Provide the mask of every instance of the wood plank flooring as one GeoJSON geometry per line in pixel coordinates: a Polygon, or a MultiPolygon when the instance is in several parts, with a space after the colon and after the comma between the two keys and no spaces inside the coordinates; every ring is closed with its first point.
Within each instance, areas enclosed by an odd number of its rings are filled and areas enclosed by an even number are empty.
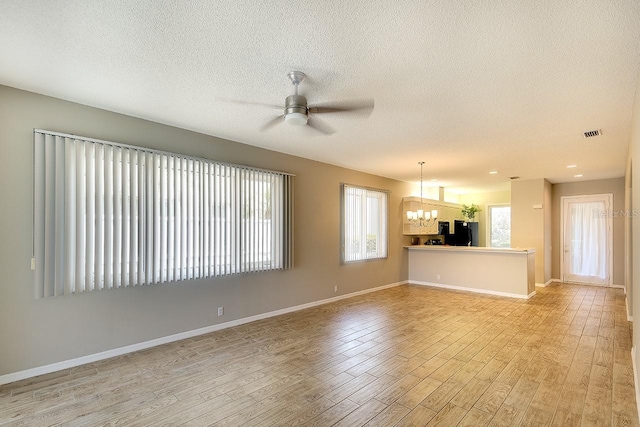
{"type": "Polygon", "coordinates": [[[15,426],[65,425],[72,426],[118,425],[129,426],[364,426],[638,426],[631,356],[631,325],[626,319],[624,296],[621,289],[556,284],[538,290],[538,294],[528,301],[405,285],[249,324],[0,387],[0,424],[15,426]]]}

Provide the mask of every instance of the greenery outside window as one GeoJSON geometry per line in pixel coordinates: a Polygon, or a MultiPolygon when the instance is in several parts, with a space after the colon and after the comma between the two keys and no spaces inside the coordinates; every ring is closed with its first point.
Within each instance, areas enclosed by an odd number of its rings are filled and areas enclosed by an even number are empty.
{"type": "Polygon", "coordinates": [[[511,209],[510,205],[495,205],[488,207],[488,213],[489,225],[488,229],[489,233],[489,247],[506,248],[511,247],[510,237],[511,221],[511,209]]]}

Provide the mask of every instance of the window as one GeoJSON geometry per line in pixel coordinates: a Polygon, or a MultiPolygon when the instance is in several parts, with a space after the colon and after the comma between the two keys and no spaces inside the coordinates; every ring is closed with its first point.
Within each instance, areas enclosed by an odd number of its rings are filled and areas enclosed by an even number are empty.
{"type": "Polygon", "coordinates": [[[344,184],[342,197],[343,251],[342,257],[344,262],[349,262],[387,257],[388,235],[388,224],[387,220],[388,204],[388,192],[344,184]]]}
{"type": "Polygon", "coordinates": [[[36,296],[54,296],[93,290],[134,286],[292,267],[292,177],[287,174],[216,162],[192,157],[43,131],[34,131],[34,247],[36,296]]]}
{"type": "Polygon", "coordinates": [[[496,205],[494,206],[489,206],[489,237],[490,247],[506,248],[510,247],[510,229],[511,209],[509,205],[496,205]]]}

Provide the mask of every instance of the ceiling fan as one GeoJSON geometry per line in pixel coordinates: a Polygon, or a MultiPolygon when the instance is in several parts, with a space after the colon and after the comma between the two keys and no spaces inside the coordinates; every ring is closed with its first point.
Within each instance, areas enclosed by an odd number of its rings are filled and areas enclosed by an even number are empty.
{"type": "Polygon", "coordinates": [[[374,99],[369,99],[357,100],[342,102],[336,102],[308,105],[306,97],[298,94],[298,88],[301,82],[305,79],[306,75],[300,71],[292,71],[287,74],[294,87],[294,93],[286,98],[284,106],[245,101],[239,101],[227,99],[222,100],[235,103],[259,105],[273,108],[284,109],[283,114],[277,116],[262,126],[259,130],[264,131],[284,122],[296,126],[302,126],[306,125],[315,130],[328,135],[335,132],[331,127],[316,117],[317,114],[336,113],[359,113],[367,116],[370,115],[374,107],[374,99]]]}

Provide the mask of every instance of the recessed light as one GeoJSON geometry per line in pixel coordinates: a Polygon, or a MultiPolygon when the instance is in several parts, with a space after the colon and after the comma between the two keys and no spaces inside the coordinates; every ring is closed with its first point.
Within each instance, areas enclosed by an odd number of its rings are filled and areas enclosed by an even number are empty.
{"type": "Polygon", "coordinates": [[[575,168],[578,166],[574,164],[572,165],[565,166],[568,168],[575,168]]]}
{"type": "Polygon", "coordinates": [[[489,174],[493,175],[498,174],[498,171],[490,171],[489,174]]]}
{"type": "Polygon", "coordinates": [[[583,174],[577,174],[575,175],[574,176],[574,177],[579,178],[579,177],[583,177],[583,174]]]}

